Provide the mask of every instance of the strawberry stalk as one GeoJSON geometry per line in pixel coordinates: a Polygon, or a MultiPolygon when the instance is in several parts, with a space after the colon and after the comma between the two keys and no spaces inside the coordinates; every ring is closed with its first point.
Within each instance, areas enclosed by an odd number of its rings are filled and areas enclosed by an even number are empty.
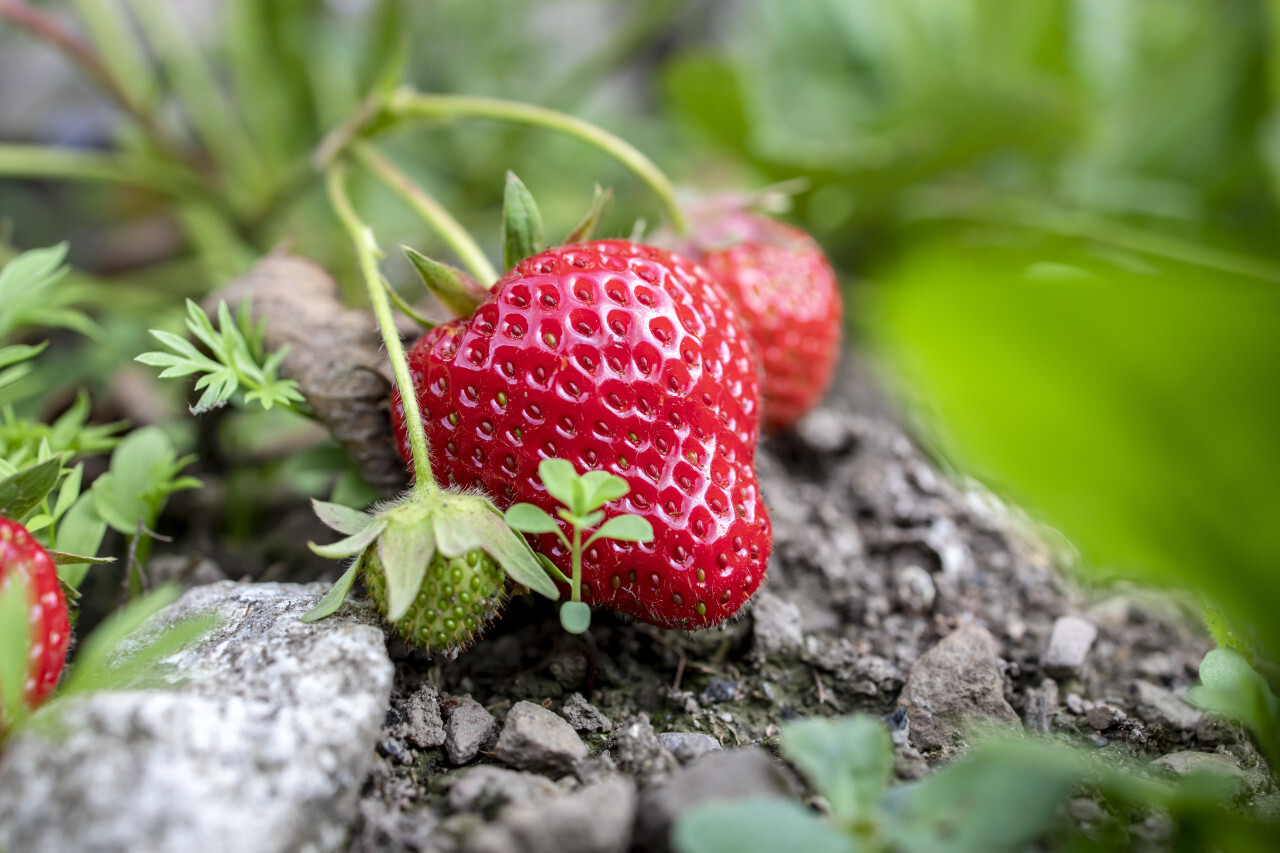
{"type": "Polygon", "coordinates": [[[377,177],[429,225],[433,228],[458,257],[474,278],[488,288],[499,276],[478,244],[453,216],[436,200],[389,160],[369,144],[357,141],[351,144],[351,151],[361,164],[377,177]]]}
{"type": "Polygon", "coordinates": [[[638,176],[651,190],[661,203],[675,230],[680,233],[687,232],[687,222],[670,180],[650,159],[625,140],[591,123],[558,111],[525,103],[494,98],[452,95],[426,95],[403,86],[391,94],[386,103],[386,111],[390,118],[449,118],[457,116],[488,118],[507,122],[548,128],[583,141],[609,155],[638,176]]]}
{"type": "MultiPolygon", "coordinates": [[[[380,100],[373,96],[326,138],[316,151],[315,162],[323,167],[334,160],[341,151],[354,145],[361,136],[381,132],[402,121],[412,119],[445,119],[461,116],[492,119],[509,123],[547,128],[580,140],[607,154],[640,178],[658,199],[677,234],[688,232],[688,223],[670,179],[645,155],[628,142],[594,124],[558,111],[526,103],[495,98],[456,95],[422,94],[409,87],[400,87],[380,100]]],[[[476,275],[485,283],[493,280],[476,275]]]]}
{"type": "Polygon", "coordinates": [[[378,269],[377,260],[382,254],[370,228],[360,220],[350,202],[345,179],[346,165],[336,160],[325,171],[326,186],[333,209],[351,238],[355,248],[358,262],[379,327],[402,399],[414,466],[414,493],[427,496],[440,491],[432,474],[420,409],[418,405],[406,356],[395,324],[387,291],[388,285],[378,269]]]}
{"type": "Polygon", "coordinates": [[[314,501],[316,513],[326,525],[347,537],[326,546],[311,544],[312,550],[323,557],[353,558],[345,574],[302,621],[316,621],[338,610],[358,573],[363,570],[369,593],[385,617],[408,643],[438,650],[455,650],[467,646],[499,613],[507,597],[507,578],[555,600],[558,592],[526,541],[509,527],[488,497],[440,488],[433,476],[420,407],[414,391],[410,369],[394,321],[388,285],[378,269],[379,249],[371,231],[354,210],[346,188],[346,163],[336,158],[325,166],[325,180],[332,208],[353,241],[360,269],[387,351],[401,400],[414,474],[413,489],[399,501],[367,513],[336,504],[314,501]]]}

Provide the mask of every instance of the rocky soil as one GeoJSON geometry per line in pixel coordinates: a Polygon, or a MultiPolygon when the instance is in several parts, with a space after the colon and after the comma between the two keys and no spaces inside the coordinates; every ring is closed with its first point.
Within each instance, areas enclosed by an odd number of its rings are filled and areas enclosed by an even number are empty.
{"type": "MultiPolygon", "coordinates": [[[[674,817],[698,801],[767,793],[803,795],[798,778],[777,758],[778,729],[791,719],[861,712],[884,716],[896,733],[898,778],[914,780],[963,751],[972,721],[1070,739],[1104,752],[1152,763],[1152,773],[1183,773],[1206,763],[1236,775],[1253,794],[1267,794],[1269,777],[1242,731],[1198,713],[1184,698],[1208,643],[1179,606],[1145,592],[1077,589],[1060,570],[1069,554],[1051,551],[1028,523],[980,489],[959,487],[924,456],[884,412],[872,387],[848,367],[828,403],[792,434],[764,443],[757,464],[777,537],[766,586],[743,617],[720,629],[684,636],[598,613],[588,641],[564,634],[549,604],[520,600],[474,649],[453,659],[411,652],[378,629],[368,609],[349,603],[337,618],[306,627],[296,620],[323,591],[322,585],[219,583],[192,588],[177,612],[214,606],[230,620],[213,637],[169,661],[170,689],[94,696],[62,711],[69,728],[24,732],[0,756],[0,850],[458,851],[663,851],[674,817]]],[[[187,582],[246,574],[242,567],[188,559],[187,582]]]]}

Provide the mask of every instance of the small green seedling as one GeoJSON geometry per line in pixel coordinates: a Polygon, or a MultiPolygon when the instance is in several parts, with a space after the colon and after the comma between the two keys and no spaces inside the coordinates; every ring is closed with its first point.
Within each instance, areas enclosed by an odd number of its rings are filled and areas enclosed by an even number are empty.
{"type": "Polygon", "coordinates": [[[567,577],[542,554],[538,555],[549,572],[571,587],[570,600],[561,604],[560,617],[566,631],[579,634],[586,631],[590,623],[590,607],[581,600],[582,558],[583,551],[598,540],[609,539],[642,543],[651,541],[654,536],[651,524],[643,518],[630,514],[616,515],[606,520],[603,505],[626,495],[631,489],[624,479],[606,472],[592,470],[579,476],[570,462],[562,459],[546,459],[539,464],[539,475],[548,493],[562,504],[556,514],[573,529],[572,540],[566,536],[559,523],[541,508],[529,503],[516,503],[505,512],[506,523],[512,528],[530,534],[554,533],[572,554],[572,577],[567,577]],[[583,541],[583,532],[592,529],[596,531],[583,541]]]}

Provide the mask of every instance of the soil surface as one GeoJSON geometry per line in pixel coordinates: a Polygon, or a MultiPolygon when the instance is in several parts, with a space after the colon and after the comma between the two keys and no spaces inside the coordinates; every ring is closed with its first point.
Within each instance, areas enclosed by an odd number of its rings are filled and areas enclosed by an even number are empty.
{"type": "MultiPolygon", "coordinates": [[[[756,744],[776,754],[779,727],[792,719],[859,712],[885,716],[906,705],[891,721],[910,727],[898,750],[897,777],[914,779],[965,750],[965,725],[975,714],[1026,731],[1047,732],[1143,762],[1187,750],[1225,753],[1248,774],[1257,792],[1268,784],[1260,758],[1242,731],[1198,714],[1183,698],[1210,643],[1178,605],[1150,593],[1112,589],[1089,593],[1064,578],[1065,552],[1055,555],[1032,525],[978,487],[961,488],[938,471],[897,426],[866,373],[847,362],[827,402],[794,432],[762,443],[757,463],[776,538],[766,586],[739,619],[717,629],[693,634],[664,631],[597,612],[589,642],[564,634],[550,605],[518,601],[478,645],[451,661],[391,646],[398,665],[392,707],[353,837],[352,851],[443,849],[475,828],[476,815],[451,806],[450,791],[475,763],[455,768],[441,747],[417,748],[403,723],[427,687],[443,698],[470,696],[500,721],[522,700],[559,712],[576,727],[598,761],[634,777],[641,792],[673,771],[671,756],[650,749],[647,761],[634,758],[634,740],[649,731],[706,734],[725,748],[756,744]],[[979,638],[976,644],[958,639],[921,660],[947,636],[979,638]],[[640,735],[618,736],[628,724],[640,735]]],[[[559,786],[572,789],[594,771],[581,769],[559,786]]],[[[480,752],[479,762],[496,762],[492,749],[480,752]]]]}

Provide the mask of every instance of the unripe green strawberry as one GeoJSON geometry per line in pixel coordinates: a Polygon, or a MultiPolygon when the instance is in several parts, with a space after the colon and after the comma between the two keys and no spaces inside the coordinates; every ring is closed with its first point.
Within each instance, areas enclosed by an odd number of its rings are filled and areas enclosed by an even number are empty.
{"type": "MultiPolygon", "coordinates": [[[[491,557],[482,551],[474,550],[462,556],[448,558],[437,552],[429,564],[417,595],[403,617],[393,623],[397,633],[411,645],[434,651],[467,648],[488,625],[497,618],[507,598],[505,573],[491,557]]],[[[365,561],[365,580],[368,591],[381,613],[388,613],[387,585],[383,567],[375,549],[365,561]]]]}

